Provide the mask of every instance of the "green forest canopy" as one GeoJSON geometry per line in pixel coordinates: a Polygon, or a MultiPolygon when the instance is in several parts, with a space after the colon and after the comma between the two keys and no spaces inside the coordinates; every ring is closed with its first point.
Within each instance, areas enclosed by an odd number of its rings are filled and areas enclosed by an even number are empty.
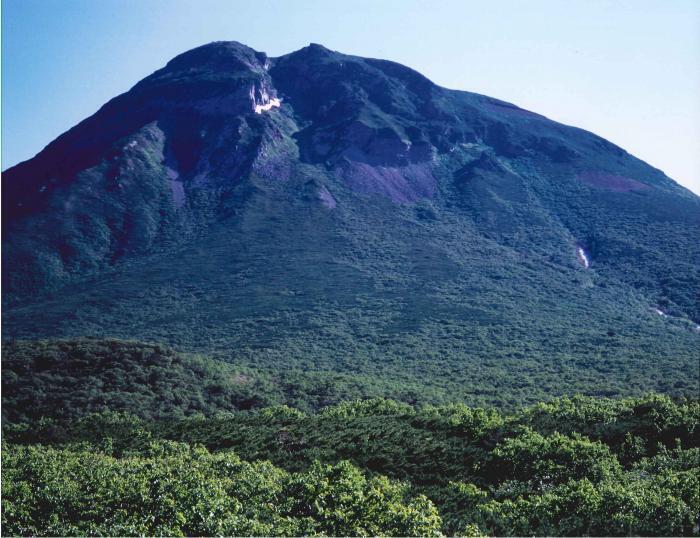
{"type": "Polygon", "coordinates": [[[416,407],[384,399],[348,402],[309,414],[284,406],[206,416],[149,420],[109,411],[71,419],[51,419],[5,425],[3,453],[3,524],[6,534],[223,535],[438,535],[698,535],[699,480],[697,475],[699,402],[652,395],[633,399],[561,398],[510,414],[458,404],[416,407]]]}

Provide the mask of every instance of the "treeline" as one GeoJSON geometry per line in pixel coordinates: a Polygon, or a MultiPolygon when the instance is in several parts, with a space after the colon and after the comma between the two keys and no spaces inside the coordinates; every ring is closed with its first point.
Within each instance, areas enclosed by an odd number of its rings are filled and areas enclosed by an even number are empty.
{"type": "Polygon", "coordinates": [[[564,398],[536,405],[512,414],[460,405],[416,407],[384,399],[343,403],[310,415],[284,406],[210,416],[146,420],[122,413],[106,412],[69,420],[51,419],[5,425],[3,455],[3,527],[6,534],[115,534],[388,535],[699,535],[700,481],[698,477],[700,402],[651,395],[628,399],[564,398]]]}

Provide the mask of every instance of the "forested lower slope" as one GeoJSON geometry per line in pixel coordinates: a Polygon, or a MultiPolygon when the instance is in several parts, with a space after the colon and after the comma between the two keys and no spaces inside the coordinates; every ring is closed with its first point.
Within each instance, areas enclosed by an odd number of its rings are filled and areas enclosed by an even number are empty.
{"type": "MultiPolygon", "coordinates": [[[[515,410],[523,402],[530,402],[578,392],[599,395],[610,394],[612,385],[595,386],[590,379],[582,378],[577,386],[537,385],[535,379],[501,375],[485,379],[472,372],[471,389],[465,393],[458,380],[449,380],[447,371],[436,380],[427,379],[424,385],[400,377],[389,379],[357,373],[305,370],[300,366],[293,368],[252,367],[174,351],[168,346],[133,341],[82,338],[73,340],[11,341],[2,344],[2,415],[4,420],[13,422],[51,418],[67,419],[80,417],[87,412],[123,411],[145,419],[172,418],[200,415],[211,416],[222,411],[244,410],[282,404],[308,412],[349,400],[385,397],[415,404],[435,404],[456,402],[515,410]],[[512,392],[530,385],[534,386],[531,394],[515,397],[512,392]],[[441,381],[456,388],[451,392],[433,386],[441,381]]],[[[697,393],[698,380],[697,367],[689,366],[687,371],[663,370],[670,376],[669,380],[661,379],[666,392],[678,396],[697,393]]],[[[628,384],[615,385],[614,394],[641,395],[649,390],[638,378],[645,375],[642,364],[631,363],[628,384]]]]}

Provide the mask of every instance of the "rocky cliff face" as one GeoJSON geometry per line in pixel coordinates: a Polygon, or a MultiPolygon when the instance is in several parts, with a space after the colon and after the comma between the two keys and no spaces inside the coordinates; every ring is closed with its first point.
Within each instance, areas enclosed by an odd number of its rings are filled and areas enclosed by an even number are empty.
{"type": "Polygon", "coordinates": [[[6,335],[27,337],[94,334],[148,338],[267,364],[282,364],[291,352],[305,365],[353,369],[375,361],[411,363],[436,354],[429,368],[456,370],[476,368],[489,377],[488,356],[518,364],[518,357],[549,355],[555,363],[571,355],[584,362],[614,352],[621,360],[593,375],[601,378],[633,357],[657,358],[687,366],[696,337],[692,330],[700,315],[697,299],[700,219],[699,199],[653,168],[604,139],[492,98],[439,87],[417,72],[393,62],[349,56],[314,45],[275,59],[235,42],[221,42],[185,52],[50,144],[38,156],[3,173],[3,244],[6,335]],[[629,350],[608,333],[637,341],[629,350]]]}

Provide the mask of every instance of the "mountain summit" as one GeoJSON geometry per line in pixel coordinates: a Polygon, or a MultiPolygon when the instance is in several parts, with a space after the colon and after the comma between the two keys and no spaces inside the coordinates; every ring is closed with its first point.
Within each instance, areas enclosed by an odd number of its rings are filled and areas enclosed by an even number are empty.
{"type": "Polygon", "coordinates": [[[508,389],[513,403],[574,391],[611,395],[654,389],[678,394],[696,391],[699,304],[694,294],[700,282],[700,199],[657,170],[600,137],[490,97],[442,88],[412,69],[393,62],[345,55],[315,44],[276,59],[236,42],[216,42],[185,52],[52,142],[39,155],[3,173],[4,336],[11,338],[110,336],[164,342],[183,350],[203,352],[289,379],[332,372],[334,383],[319,403],[349,394],[385,394],[403,399],[492,401],[498,391],[508,389]]]}

